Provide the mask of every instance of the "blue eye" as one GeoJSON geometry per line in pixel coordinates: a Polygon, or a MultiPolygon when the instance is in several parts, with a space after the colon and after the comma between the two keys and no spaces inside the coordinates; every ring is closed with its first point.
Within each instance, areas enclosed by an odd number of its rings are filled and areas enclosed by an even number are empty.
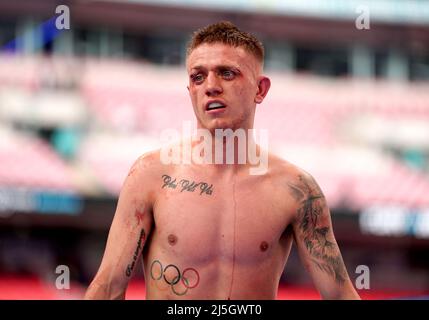
{"type": "Polygon", "coordinates": [[[233,71],[229,70],[225,70],[223,71],[222,72],[222,76],[227,79],[233,79],[235,75],[235,73],[233,71]]]}
{"type": "Polygon", "coordinates": [[[198,83],[203,81],[204,80],[204,76],[200,73],[199,74],[193,75],[191,76],[191,80],[194,82],[198,82],[198,83]]]}

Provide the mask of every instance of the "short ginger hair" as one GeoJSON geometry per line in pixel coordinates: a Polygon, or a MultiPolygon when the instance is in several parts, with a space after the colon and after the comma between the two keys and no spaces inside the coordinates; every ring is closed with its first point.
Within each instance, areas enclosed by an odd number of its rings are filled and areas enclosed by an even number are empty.
{"type": "Polygon", "coordinates": [[[205,43],[213,44],[214,43],[221,43],[235,47],[241,47],[251,54],[262,64],[264,60],[264,48],[261,42],[253,35],[238,29],[234,24],[228,21],[222,21],[207,26],[194,32],[192,37],[187,46],[187,56],[189,56],[194,49],[205,43]]]}

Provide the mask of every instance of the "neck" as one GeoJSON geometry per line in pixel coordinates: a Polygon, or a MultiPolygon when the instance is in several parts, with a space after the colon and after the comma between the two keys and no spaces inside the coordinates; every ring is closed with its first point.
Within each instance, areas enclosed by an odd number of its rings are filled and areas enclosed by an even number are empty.
{"type": "Polygon", "coordinates": [[[253,129],[239,129],[235,130],[229,129],[216,129],[211,131],[199,128],[193,138],[192,146],[193,158],[197,157],[201,160],[200,164],[203,164],[212,170],[217,170],[225,172],[236,172],[243,169],[248,169],[256,164],[261,162],[261,149],[256,143],[253,134],[253,129]]]}

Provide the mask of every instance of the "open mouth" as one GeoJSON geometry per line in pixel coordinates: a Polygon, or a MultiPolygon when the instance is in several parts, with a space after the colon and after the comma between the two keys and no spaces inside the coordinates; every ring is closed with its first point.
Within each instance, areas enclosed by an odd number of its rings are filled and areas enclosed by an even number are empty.
{"type": "Polygon", "coordinates": [[[222,109],[226,108],[226,106],[219,102],[212,102],[207,105],[206,110],[209,111],[213,110],[222,109]]]}

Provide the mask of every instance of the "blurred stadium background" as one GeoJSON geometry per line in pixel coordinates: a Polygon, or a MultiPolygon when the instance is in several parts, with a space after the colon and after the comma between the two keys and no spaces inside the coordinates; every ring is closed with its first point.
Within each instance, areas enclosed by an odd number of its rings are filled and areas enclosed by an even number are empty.
{"type": "MultiPolygon", "coordinates": [[[[182,121],[194,119],[186,88],[187,77],[184,67],[186,42],[195,29],[220,20],[229,20],[260,37],[266,47],[266,73],[272,78],[272,88],[265,102],[257,108],[256,128],[269,129],[271,150],[311,172],[319,182],[329,201],[336,235],[353,283],[359,274],[355,272],[357,265],[367,265],[370,271],[370,290],[358,290],[365,299],[424,298],[429,296],[429,1],[382,0],[364,1],[225,0],[209,2],[192,0],[135,1],[17,1],[1,0],[0,5],[0,299],[80,299],[99,265],[121,185],[133,161],[141,154],[159,146],[160,131],[168,127],[182,129],[182,121]],[[68,291],[55,289],[56,268],[59,264],[70,267],[71,287],[68,291]],[[55,29],[55,7],[66,4],[70,9],[70,30],[55,29]],[[369,9],[370,29],[359,30],[354,23],[362,5],[369,9]]],[[[319,299],[293,248],[279,291],[279,299],[319,299]]],[[[128,299],[144,299],[144,281],[140,270],[129,286],[128,299]]]]}

